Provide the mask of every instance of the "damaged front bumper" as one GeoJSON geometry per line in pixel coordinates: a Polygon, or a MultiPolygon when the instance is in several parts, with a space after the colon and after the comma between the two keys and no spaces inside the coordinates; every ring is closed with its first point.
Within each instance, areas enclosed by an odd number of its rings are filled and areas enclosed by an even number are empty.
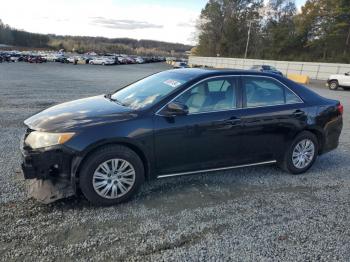
{"type": "Polygon", "coordinates": [[[27,134],[23,137],[21,145],[22,161],[21,167],[23,175],[25,179],[29,180],[28,185],[28,192],[29,196],[34,198],[43,203],[50,203],[62,198],[66,198],[75,194],[75,184],[71,174],[71,163],[75,153],[69,149],[62,146],[55,146],[38,150],[33,150],[24,144],[24,140],[27,134]]]}

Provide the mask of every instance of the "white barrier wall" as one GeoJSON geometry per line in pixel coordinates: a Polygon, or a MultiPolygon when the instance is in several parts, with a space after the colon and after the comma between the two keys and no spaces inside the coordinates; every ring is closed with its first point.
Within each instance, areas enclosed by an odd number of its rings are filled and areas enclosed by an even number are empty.
{"type": "Polygon", "coordinates": [[[212,57],[207,57],[189,56],[189,65],[205,66],[219,68],[245,69],[249,69],[252,65],[261,65],[265,64],[274,66],[284,74],[297,74],[306,75],[313,79],[324,80],[328,79],[329,75],[334,74],[342,74],[350,71],[350,64],[323,63],[303,62],[278,61],[272,60],[262,60],[248,59],[234,58],[212,57]]]}

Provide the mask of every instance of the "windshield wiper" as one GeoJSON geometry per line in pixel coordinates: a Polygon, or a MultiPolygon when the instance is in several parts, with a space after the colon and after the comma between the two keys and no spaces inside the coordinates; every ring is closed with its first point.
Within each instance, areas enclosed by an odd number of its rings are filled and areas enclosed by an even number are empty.
{"type": "Polygon", "coordinates": [[[123,106],[125,106],[122,102],[115,98],[112,98],[112,94],[106,94],[103,96],[111,101],[115,102],[123,106]]]}

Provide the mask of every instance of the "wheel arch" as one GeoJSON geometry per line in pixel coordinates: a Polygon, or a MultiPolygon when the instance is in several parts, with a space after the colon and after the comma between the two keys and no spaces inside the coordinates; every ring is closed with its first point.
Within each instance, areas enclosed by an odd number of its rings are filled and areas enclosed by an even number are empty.
{"type": "Polygon", "coordinates": [[[81,154],[75,157],[72,161],[71,174],[71,178],[72,182],[76,183],[79,176],[79,173],[86,159],[95,152],[101,148],[105,146],[116,145],[121,145],[126,147],[135,152],[140,158],[143,164],[144,168],[145,180],[150,180],[151,178],[150,173],[151,175],[151,166],[150,161],[145,152],[141,147],[141,146],[127,140],[113,140],[111,141],[101,141],[94,144],[90,146],[81,154]]]}
{"type": "Polygon", "coordinates": [[[320,154],[322,153],[325,142],[325,137],[323,131],[316,127],[309,127],[307,128],[306,128],[302,131],[306,131],[311,133],[315,135],[317,139],[318,145],[318,154],[320,154]]]}

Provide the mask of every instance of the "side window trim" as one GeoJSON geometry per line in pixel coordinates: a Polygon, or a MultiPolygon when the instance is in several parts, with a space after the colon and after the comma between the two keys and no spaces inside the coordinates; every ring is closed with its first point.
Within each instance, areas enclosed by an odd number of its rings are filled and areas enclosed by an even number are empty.
{"type": "Polygon", "coordinates": [[[304,103],[304,100],[297,94],[287,86],[279,80],[272,77],[260,75],[241,75],[240,87],[242,96],[242,108],[247,109],[252,108],[256,108],[269,107],[285,105],[302,104],[304,103]],[[284,103],[282,104],[267,105],[257,106],[252,106],[248,107],[247,104],[247,100],[246,91],[244,87],[244,78],[246,78],[247,77],[253,77],[260,78],[271,79],[276,82],[280,84],[283,88],[284,99],[284,103]],[[295,95],[301,102],[297,102],[287,103],[286,99],[286,89],[287,89],[295,95]]]}
{"type": "Polygon", "coordinates": [[[301,104],[305,103],[303,99],[291,89],[283,83],[277,79],[273,77],[260,75],[220,75],[222,76],[218,76],[208,77],[197,82],[193,84],[181,92],[169,101],[167,102],[154,113],[155,115],[162,116],[160,113],[167,105],[175,100],[184,93],[200,83],[211,79],[220,78],[231,78],[236,80],[237,86],[236,92],[237,98],[236,103],[237,108],[233,108],[230,110],[223,110],[206,112],[196,113],[194,114],[202,114],[218,112],[226,111],[239,110],[250,108],[259,108],[257,107],[246,107],[246,100],[245,91],[243,87],[243,78],[246,77],[259,77],[263,78],[272,79],[276,81],[292,92],[296,97],[298,97],[301,102],[289,103],[281,104],[277,105],[263,106],[258,106],[261,107],[269,107],[285,105],[297,104],[301,104]]]}

